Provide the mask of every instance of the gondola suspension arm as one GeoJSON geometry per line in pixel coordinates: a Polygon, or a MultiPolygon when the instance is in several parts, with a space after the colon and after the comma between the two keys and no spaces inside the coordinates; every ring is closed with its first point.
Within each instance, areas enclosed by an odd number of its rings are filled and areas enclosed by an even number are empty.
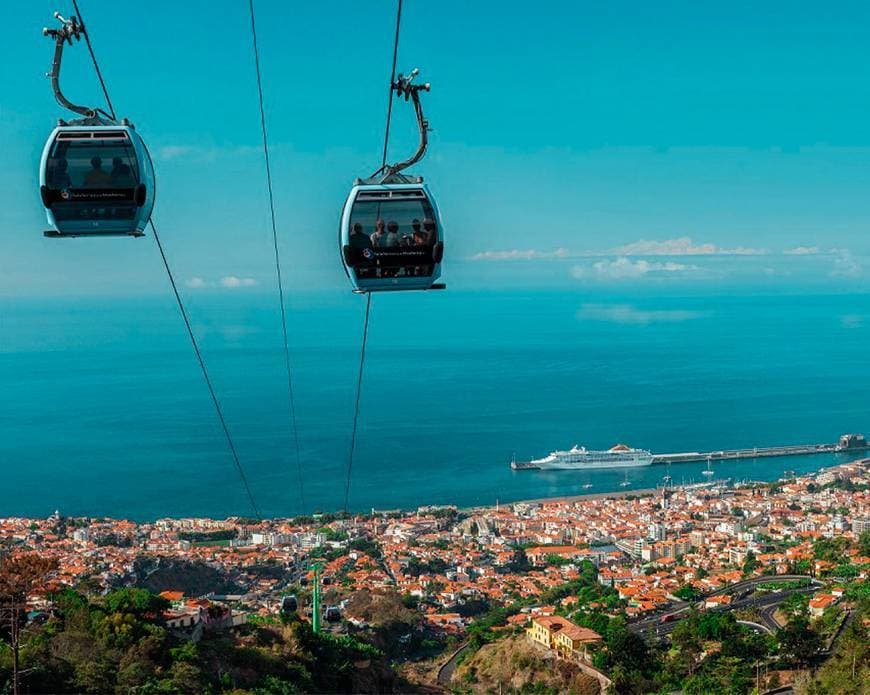
{"type": "Polygon", "coordinates": [[[51,70],[47,75],[50,79],[55,98],[61,106],[88,119],[98,118],[98,112],[107,115],[99,109],[80,106],[69,101],[62,92],[59,80],[64,48],[66,44],[72,45],[74,39],[79,42],[86,33],[84,25],[79,22],[77,17],[73,14],[69,19],[65,19],[59,12],[55,12],[53,16],[61,22],[61,29],[43,28],[43,35],[55,39],[55,51],[51,70]]]}
{"type": "Polygon", "coordinates": [[[391,86],[391,90],[395,92],[397,96],[404,97],[406,102],[410,100],[414,106],[420,137],[419,145],[416,151],[410,158],[391,165],[384,165],[373,174],[373,178],[380,177],[384,180],[389,179],[419,161],[425,154],[428,144],[429,121],[424,116],[419,94],[422,91],[430,91],[430,83],[417,84],[413,83],[414,78],[419,74],[419,70],[415,67],[407,77],[399,74],[391,86]]]}

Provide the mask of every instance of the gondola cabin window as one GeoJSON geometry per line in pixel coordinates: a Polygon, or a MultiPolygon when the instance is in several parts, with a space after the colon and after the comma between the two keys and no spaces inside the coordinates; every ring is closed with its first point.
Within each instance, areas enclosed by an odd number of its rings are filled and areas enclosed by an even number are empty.
{"type": "Polygon", "coordinates": [[[349,244],[355,257],[354,269],[358,278],[403,277],[423,277],[432,275],[434,267],[432,251],[440,236],[435,211],[424,193],[418,189],[405,192],[360,192],[353,206],[350,218],[349,244]]]}
{"type": "Polygon", "coordinates": [[[127,137],[67,139],[59,137],[55,142],[49,157],[47,176],[47,184],[53,188],[98,188],[109,189],[134,188],[139,182],[139,169],[134,148],[127,137]]]}

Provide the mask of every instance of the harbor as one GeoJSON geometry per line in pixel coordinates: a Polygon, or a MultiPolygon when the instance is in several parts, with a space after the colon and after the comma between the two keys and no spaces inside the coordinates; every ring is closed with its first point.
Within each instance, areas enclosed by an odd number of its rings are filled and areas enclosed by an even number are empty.
{"type": "MultiPolygon", "coordinates": [[[[703,452],[690,452],[655,454],[650,455],[652,464],[661,464],[728,461],[750,459],[844,453],[850,453],[868,449],[867,439],[861,434],[842,434],[836,443],[828,443],[759,447],[703,452]]],[[[537,461],[521,461],[511,460],[511,468],[515,470],[537,470],[544,467],[537,461]]],[[[572,469],[581,470],[587,467],[581,464],[568,468],[567,466],[562,469],[572,469]]],[[[617,467],[628,467],[623,464],[617,467]]],[[[645,463],[639,465],[650,465],[645,463]]]]}

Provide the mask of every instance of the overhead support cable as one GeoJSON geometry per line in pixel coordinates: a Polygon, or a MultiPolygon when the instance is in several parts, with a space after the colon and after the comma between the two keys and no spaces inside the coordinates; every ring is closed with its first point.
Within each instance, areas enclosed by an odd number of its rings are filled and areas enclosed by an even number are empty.
{"type": "Polygon", "coordinates": [[[356,394],[347,472],[343,511],[348,512],[351,477],[354,458],[356,437],[359,417],[361,392],[367,341],[372,295],[369,291],[366,297],[366,306],[357,380],[356,389],[356,394]]]}
{"type": "Polygon", "coordinates": [[[382,163],[383,168],[386,164],[391,125],[391,118],[394,93],[393,85],[395,81],[398,49],[400,35],[401,17],[403,0],[398,0],[395,32],[389,91],[388,105],[387,110],[384,142],[383,146],[382,163]]]}
{"type": "MultiPolygon", "coordinates": [[[[357,379],[355,401],[346,477],[346,482],[343,508],[346,514],[349,510],[349,499],[352,471],[356,446],[356,440],[360,410],[361,396],[372,297],[372,292],[366,292],[366,306],[357,379]]],[[[397,8],[392,60],[389,84],[389,91],[382,156],[382,169],[386,166],[390,133],[391,120],[400,32],[403,0],[397,0],[397,8]]]]}
{"type": "MultiPolygon", "coordinates": [[[[203,357],[169,263],[156,226],[152,217],[149,221],[159,252],[181,314],[197,360],[199,364],[232,458],[249,501],[257,519],[262,518],[257,504],[240,459],[203,357]]],[[[115,113],[95,54],[93,50],[79,9],[77,0],[72,0],[74,8],[82,25],[94,67],[103,89],[107,102],[114,121],[115,113]]],[[[150,160],[151,156],[146,146],[146,152],[150,160]]]]}
{"type": "Polygon", "coordinates": [[[250,23],[257,83],[262,140],[274,252],[275,265],[283,340],[284,361],[286,370],[289,413],[295,450],[295,456],[300,499],[303,512],[306,507],[302,469],[290,353],[282,272],[280,259],[269,146],[264,104],[264,98],[253,0],[249,0],[250,23]]]}
{"type": "Polygon", "coordinates": [[[72,0],[73,5],[75,12],[84,32],[85,41],[89,52],[108,107],[112,120],[117,120],[116,114],[105,82],[100,68],[94,52],[87,26],[79,8],[77,0],[72,0]]]}
{"type": "Polygon", "coordinates": [[[152,219],[150,225],[161,256],[162,261],[169,280],[195,354],[221,426],[234,463],[246,493],[257,519],[261,519],[261,515],[248,481],[216,393],[186,310],[162,244],[157,228],[152,219]]]}

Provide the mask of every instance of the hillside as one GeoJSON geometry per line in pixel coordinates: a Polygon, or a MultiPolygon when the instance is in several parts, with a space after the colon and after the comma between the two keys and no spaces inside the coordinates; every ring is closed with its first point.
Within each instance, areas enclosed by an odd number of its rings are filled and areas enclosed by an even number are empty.
{"type": "Polygon", "coordinates": [[[532,644],[522,635],[508,637],[486,645],[463,661],[457,669],[451,682],[453,688],[479,693],[506,691],[545,693],[571,693],[577,695],[596,695],[600,692],[598,682],[581,671],[578,666],[553,658],[547,651],[532,644]]]}

